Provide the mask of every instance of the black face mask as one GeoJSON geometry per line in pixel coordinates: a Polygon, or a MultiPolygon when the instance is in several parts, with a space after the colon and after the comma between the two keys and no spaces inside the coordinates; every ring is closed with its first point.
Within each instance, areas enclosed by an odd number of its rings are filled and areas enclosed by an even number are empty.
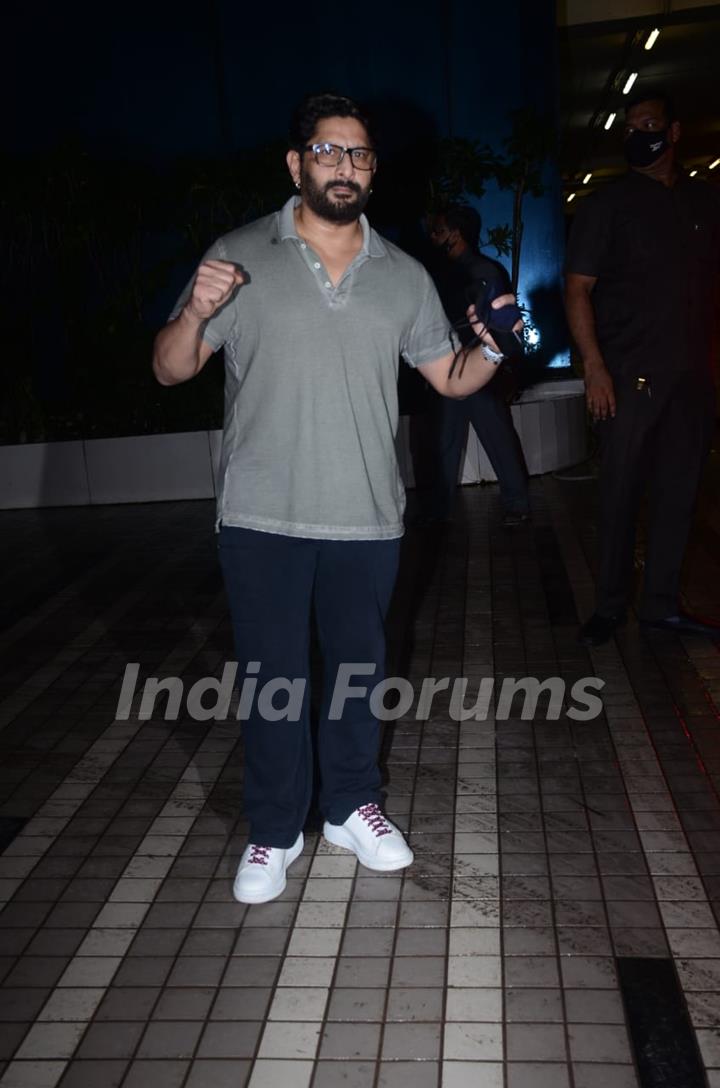
{"type": "Polygon", "coordinates": [[[651,132],[634,129],[624,141],[624,154],[631,167],[648,167],[654,164],[665,152],[670,145],[668,137],[669,133],[669,128],[659,131],[651,132]]]}

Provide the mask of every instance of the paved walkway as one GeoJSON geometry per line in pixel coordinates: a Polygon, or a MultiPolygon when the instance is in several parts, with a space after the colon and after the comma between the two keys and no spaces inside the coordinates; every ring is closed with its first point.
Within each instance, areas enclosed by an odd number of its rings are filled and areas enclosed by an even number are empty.
{"type": "MultiPolygon", "coordinates": [[[[500,529],[495,487],[463,489],[460,519],[442,539],[409,532],[390,627],[391,674],[407,677],[418,694],[424,678],[466,678],[465,706],[485,697],[486,714],[457,723],[460,692],[441,691],[419,721],[416,704],[386,730],[384,752],[389,812],[410,835],[417,862],[401,875],[373,874],[319,839],[315,821],[280,901],[247,909],[233,902],[229,887],[245,838],[238,804],[242,760],[234,722],[193,720],[184,698],[194,681],[220,673],[233,651],[206,503],[4,513],[2,519],[3,670],[1,683],[0,864],[0,1088],[439,1088],[671,1088],[720,1087],[720,649],[711,642],[640,633],[634,621],[610,645],[589,653],[574,641],[579,618],[592,610],[593,484],[545,479],[533,481],[534,524],[511,532],[500,529]],[[179,677],[185,687],[177,720],[139,715],[141,686],[150,677],[179,677]],[[585,721],[574,684],[600,678],[604,710],[585,721]],[[522,677],[553,678],[533,708],[508,683],[522,677]],[[136,694],[125,715],[116,716],[126,664],[138,663],[136,694]]],[[[720,513],[714,464],[689,553],[687,595],[694,608],[720,613],[720,513]]]]}

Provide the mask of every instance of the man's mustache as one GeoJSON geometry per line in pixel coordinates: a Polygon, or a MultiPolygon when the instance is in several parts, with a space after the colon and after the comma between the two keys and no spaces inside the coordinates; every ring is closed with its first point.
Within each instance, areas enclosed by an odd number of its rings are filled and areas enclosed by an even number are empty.
{"type": "Polygon", "coordinates": [[[358,194],[361,192],[361,186],[356,182],[348,180],[343,182],[337,181],[328,182],[325,187],[324,191],[327,193],[334,188],[340,188],[349,189],[358,194]]]}

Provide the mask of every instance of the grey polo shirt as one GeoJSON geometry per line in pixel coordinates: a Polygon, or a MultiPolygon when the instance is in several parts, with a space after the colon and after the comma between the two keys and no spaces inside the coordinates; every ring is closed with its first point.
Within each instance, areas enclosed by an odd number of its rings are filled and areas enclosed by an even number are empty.
{"type": "MultiPolygon", "coordinates": [[[[362,216],[363,247],[334,287],[320,259],[295,231],[293,196],[281,210],[218,239],[205,256],[238,263],[249,278],[204,328],[203,338],[214,350],[225,347],[225,412],[217,514],[218,523],[297,537],[346,540],[392,539],[403,535],[404,492],[395,451],[398,416],[397,377],[400,355],[412,366],[438,359],[453,350],[449,324],[431,280],[420,264],[379,236],[362,216]]],[[[189,295],[189,284],[172,313],[176,316],[189,295]]]]}

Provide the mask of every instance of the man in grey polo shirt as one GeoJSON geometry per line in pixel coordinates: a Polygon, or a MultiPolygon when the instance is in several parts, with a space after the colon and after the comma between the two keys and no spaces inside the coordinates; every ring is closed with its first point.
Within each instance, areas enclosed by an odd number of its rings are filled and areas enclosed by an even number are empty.
{"type": "MultiPolygon", "coordinates": [[[[225,420],[218,505],[219,551],[232,614],[240,674],[258,677],[257,691],[278,677],[301,682],[302,708],[282,720],[265,721],[254,701],[245,719],[245,803],[250,835],[233,887],[237,900],[255,904],[275,898],[286,886],[286,870],[303,848],[302,830],[310,801],[313,769],[307,685],[311,611],[315,615],[324,669],[318,743],[324,835],[332,843],[350,849],[367,867],[388,872],[410,864],[413,853],[380,808],[379,727],[369,708],[369,693],[382,678],[385,650],[383,625],[396,575],[405,498],[394,447],[398,421],[397,372],[400,355],[444,395],[466,397],[491,380],[500,357],[482,342],[451,375],[456,346],[434,287],[421,265],[373,232],[364,215],[377,159],[364,116],[350,99],[318,94],[305,100],[294,116],[287,164],[298,193],[278,212],[223,237],[211,247],[156,342],[153,364],[157,380],[168,386],[194,377],[219,347],[226,349],[225,420]],[[338,669],[359,662],[364,695],[336,690],[338,669]]],[[[493,345],[484,327],[476,321],[476,333],[493,345]]]]}

